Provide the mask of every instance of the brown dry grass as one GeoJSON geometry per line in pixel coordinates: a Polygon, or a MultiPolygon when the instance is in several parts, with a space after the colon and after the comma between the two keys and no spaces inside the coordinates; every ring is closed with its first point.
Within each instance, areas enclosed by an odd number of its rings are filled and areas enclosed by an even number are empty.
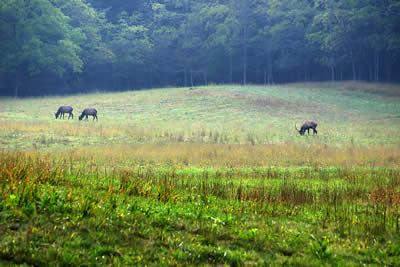
{"type": "Polygon", "coordinates": [[[100,147],[82,147],[56,154],[58,159],[66,159],[73,162],[88,162],[94,160],[101,165],[117,167],[121,166],[141,164],[164,165],[179,167],[208,167],[212,168],[229,167],[247,167],[292,166],[331,166],[354,167],[398,167],[400,163],[400,149],[396,146],[378,146],[337,148],[324,145],[307,145],[285,144],[263,145],[233,145],[211,144],[165,144],[161,145],[149,144],[142,145],[119,145],[100,147]]]}

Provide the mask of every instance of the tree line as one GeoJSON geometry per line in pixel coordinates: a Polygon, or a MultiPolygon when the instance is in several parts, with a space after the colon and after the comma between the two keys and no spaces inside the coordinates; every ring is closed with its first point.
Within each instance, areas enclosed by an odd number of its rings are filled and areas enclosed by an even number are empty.
{"type": "Polygon", "coordinates": [[[194,86],[213,83],[268,84],[306,81],[337,80],[359,80],[392,82],[400,80],[400,0],[139,0],[0,0],[0,88],[3,94],[16,96],[77,93],[98,90],[115,91],[172,86],[194,86]]]}

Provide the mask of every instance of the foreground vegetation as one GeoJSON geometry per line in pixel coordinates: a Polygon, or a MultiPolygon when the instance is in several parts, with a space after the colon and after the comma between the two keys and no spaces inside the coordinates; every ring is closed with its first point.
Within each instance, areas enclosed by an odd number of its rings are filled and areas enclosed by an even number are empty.
{"type": "Polygon", "coordinates": [[[80,95],[65,97],[0,100],[0,264],[121,265],[184,265],[189,264],[272,265],[396,265],[400,260],[400,174],[399,87],[384,85],[345,83],[341,84],[303,84],[275,87],[254,87],[224,86],[189,89],[171,89],[109,94],[80,95]],[[99,110],[99,121],[55,120],[54,113],[59,106],[74,103],[75,117],[84,107],[94,107],[99,110]],[[319,121],[318,136],[299,136],[292,126],[305,118],[319,121]]]}
{"type": "Polygon", "coordinates": [[[3,262],[25,263],[37,265],[55,263],[76,265],[85,264],[205,264],[262,264],[266,263],[319,265],[323,263],[336,265],[351,264],[381,264],[394,265],[400,261],[400,191],[400,170],[391,168],[374,168],[318,167],[288,168],[279,167],[259,168],[188,169],[140,167],[104,169],[94,169],[89,165],[54,164],[51,160],[30,154],[16,153],[2,153],[0,224],[2,239],[0,246],[0,256],[3,262]]]}

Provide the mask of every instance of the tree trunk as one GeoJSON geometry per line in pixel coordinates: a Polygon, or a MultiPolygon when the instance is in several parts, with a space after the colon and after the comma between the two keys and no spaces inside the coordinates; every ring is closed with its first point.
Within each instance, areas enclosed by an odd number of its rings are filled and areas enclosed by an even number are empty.
{"type": "Polygon", "coordinates": [[[351,61],[352,67],[353,81],[357,80],[356,79],[356,70],[353,54],[353,50],[354,49],[350,48],[351,61]]]}
{"type": "Polygon", "coordinates": [[[111,63],[110,70],[111,68],[111,72],[112,86],[113,86],[112,90],[116,90],[116,84],[115,71],[114,64],[111,63]]]}
{"type": "MultiPolygon", "coordinates": [[[[16,99],[18,97],[19,85],[20,81],[19,80],[19,67],[17,64],[15,76],[14,89],[14,95],[16,99]]],[[[18,49],[19,40],[17,32],[16,24],[13,24],[13,30],[15,41],[16,46],[18,49]]]]}
{"type": "Polygon", "coordinates": [[[369,73],[368,78],[369,81],[373,81],[374,79],[373,70],[373,66],[372,68],[371,64],[369,64],[368,69],[369,73]]]}
{"type": "Polygon", "coordinates": [[[18,88],[19,90],[18,86],[19,87],[17,83],[14,88],[14,97],[17,98],[18,98],[18,88]]]}
{"type": "Polygon", "coordinates": [[[185,66],[183,71],[184,77],[184,87],[187,87],[187,71],[185,66]]]}
{"type": "Polygon", "coordinates": [[[234,83],[233,82],[233,61],[232,52],[230,52],[229,57],[230,61],[230,65],[229,76],[230,84],[234,83]]]}
{"type": "Polygon", "coordinates": [[[392,79],[392,58],[389,54],[388,58],[387,56],[385,62],[386,63],[387,75],[387,81],[389,81],[389,83],[392,79]]]}
{"type": "Polygon", "coordinates": [[[128,86],[127,90],[132,90],[132,86],[131,79],[129,74],[128,73],[126,78],[127,82],[127,88],[128,86]]]}
{"type": "Polygon", "coordinates": [[[243,26],[243,35],[242,39],[243,53],[243,85],[246,85],[247,83],[247,54],[248,50],[247,37],[247,26],[248,28],[247,21],[248,17],[247,19],[248,14],[246,14],[247,9],[248,10],[246,1],[245,3],[244,1],[245,6],[245,10],[241,12],[243,12],[243,22],[242,20],[243,26]]]}
{"type": "Polygon", "coordinates": [[[271,85],[269,84],[274,84],[273,71],[272,66],[272,62],[271,55],[270,51],[267,51],[267,61],[268,77],[268,84],[271,85]]]}
{"type": "Polygon", "coordinates": [[[263,81],[264,87],[266,85],[267,77],[267,72],[268,71],[264,70],[264,83],[263,81]]]}
{"type": "Polygon", "coordinates": [[[379,53],[377,52],[375,52],[375,75],[374,79],[377,83],[379,80],[379,53]]]}
{"type": "Polygon", "coordinates": [[[21,83],[21,76],[20,72],[21,70],[21,66],[17,66],[15,74],[14,87],[14,97],[17,98],[19,97],[19,91],[21,83]]]}
{"type": "Polygon", "coordinates": [[[243,85],[246,85],[247,81],[247,45],[244,45],[243,48],[243,85]]]}
{"type": "Polygon", "coordinates": [[[153,68],[151,68],[150,71],[150,88],[153,89],[153,68]]]}

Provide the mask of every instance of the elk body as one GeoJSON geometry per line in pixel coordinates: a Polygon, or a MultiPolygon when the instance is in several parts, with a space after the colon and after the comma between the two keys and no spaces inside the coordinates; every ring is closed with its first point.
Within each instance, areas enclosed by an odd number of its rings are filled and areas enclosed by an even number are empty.
{"type": "Polygon", "coordinates": [[[309,130],[311,129],[313,130],[313,134],[317,134],[317,132],[316,128],[318,124],[314,121],[304,121],[300,129],[301,130],[297,129],[297,127],[295,123],[295,128],[299,133],[300,135],[304,135],[305,133],[305,131],[307,131],[309,135],[309,130]]]}
{"type": "Polygon", "coordinates": [[[97,110],[93,108],[87,108],[89,109],[84,109],[82,113],[79,117],[79,120],[82,120],[85,116],[86,118],[86,120],[88,120],[88,116],[93,116],[93,120],[98,120],[97,115],[97,110]]]}
{"type": "Polygon", "coordinates": [[[59,117],[64,119],[64,114],[67,113],[69,114],[68,119],[72,116],[72,120],[73,118],[73,112],[72,114],[73,108],[70,106],[60,106],[56,113],[55,114],[56,120],[59,117]]]}

